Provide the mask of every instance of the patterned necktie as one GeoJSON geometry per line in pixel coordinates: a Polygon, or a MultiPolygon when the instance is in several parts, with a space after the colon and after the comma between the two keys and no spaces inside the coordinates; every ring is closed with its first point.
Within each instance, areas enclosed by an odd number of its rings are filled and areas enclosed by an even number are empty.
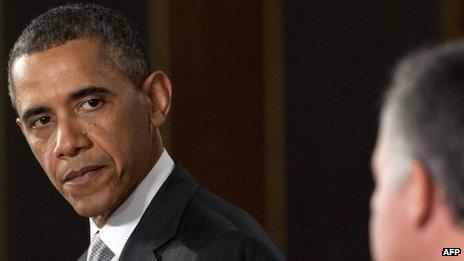
{"type": "Polygon", "coordinates": [[[109,261],[113,258],[114,254],[104,243],[101,239],[98,231],[93,237],[90,246],[90,252],[88,261],[109,261]]]}

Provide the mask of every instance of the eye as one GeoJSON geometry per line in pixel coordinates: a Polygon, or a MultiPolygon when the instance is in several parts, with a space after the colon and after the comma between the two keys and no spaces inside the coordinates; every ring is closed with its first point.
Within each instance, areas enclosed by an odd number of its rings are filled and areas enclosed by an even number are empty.
{"type": "Polygon", "coordinates": [[[50,123],[51,119],[49,116],[41,116],[41,117],[32,122],[32,128],[37,129],[37,128],[41,128],[45,126],[49,123],[50,123]]]}
{"type": "Polygon", "coordinates": [[[82,103],[79,109],[80,110],[91,110],[95,109],[99,107],[104,104],[103,100],[94,98],[92,99],[86,100],[86,101],[82,103]]]}

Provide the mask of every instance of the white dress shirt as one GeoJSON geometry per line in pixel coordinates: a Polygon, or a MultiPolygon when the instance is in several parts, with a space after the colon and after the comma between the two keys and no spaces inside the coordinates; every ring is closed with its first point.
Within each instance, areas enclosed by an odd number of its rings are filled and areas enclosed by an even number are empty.
{"type": "MultiPolygon", "coordinates": [[[[157,192],[174,168],[174,162],[165,149],[164,149],[159,159],[147,175],[133,192],[122,205],[118,207],[110,217],[102,228],[99,229],[95,224],[91,218],[89,218],[90,228],[90,239],[99,231],[102,240],[115,255],[111,261],[115,261],[118,260],[123,248],[131,234],[139,222],[143,214],[157,192]]],[[[87,254],[87,261],[89,257],[87,254]]]]}

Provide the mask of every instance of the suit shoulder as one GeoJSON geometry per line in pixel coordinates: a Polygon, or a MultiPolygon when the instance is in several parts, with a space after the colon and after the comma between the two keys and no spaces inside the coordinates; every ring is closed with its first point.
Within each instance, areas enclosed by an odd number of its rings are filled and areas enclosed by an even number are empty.
{"type": "Polygon", "coordinates": [[[253,234],[257,233],[257,236],[266,236],[264,231],[256,220],[244,211],[232,204],[222,199],[204,188],[200,187],[200,188],[191,199],[184,212],[182,220],[188,223],[202,226],[206,226],[204,228],[213,230],[216,232],[225,232],[233,230],[237,230],[253,234]]]}
{"type": "Polygon", "coordinates": [[[280,253],[270,249],[268,245],[262,241],[251,235],[242,231],[234,230],[217,236],[202,248],[198,251],[198,260],[264,260],[269,261],[267,260],[277,261],[284,260],[283,256],[280,253]]]}
{"type": "Polygon", "coordinates": [[[177,233],[176,238],[191,249],[195,249],[202,253],[207,253],[212,250],[221,252],[219,245],[237,251],[248,251],[252,254],[254,248],[259,253],[269,253],[275,256],[281,256],[279,252],[264,230],[255,219],[239,208],[215,195],[207,190],[201,187],[190,200],[182,216],[180,224],[177,233]]]}

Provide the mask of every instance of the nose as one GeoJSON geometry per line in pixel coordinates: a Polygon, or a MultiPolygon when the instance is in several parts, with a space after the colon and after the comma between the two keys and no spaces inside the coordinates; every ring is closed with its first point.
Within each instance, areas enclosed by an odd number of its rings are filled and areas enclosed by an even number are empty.
{"type": "Polygon", "coordinates": [[[54,153],[58,158],[69,157],[74,157],[82,151],[85,150],[91,146],[91,140],[87,137],[86,133],[78,123],[74,122],[74,118],[69,120],[65,120],[58,124],[56,132],[56,143],[54,149],[54,153]]]}

